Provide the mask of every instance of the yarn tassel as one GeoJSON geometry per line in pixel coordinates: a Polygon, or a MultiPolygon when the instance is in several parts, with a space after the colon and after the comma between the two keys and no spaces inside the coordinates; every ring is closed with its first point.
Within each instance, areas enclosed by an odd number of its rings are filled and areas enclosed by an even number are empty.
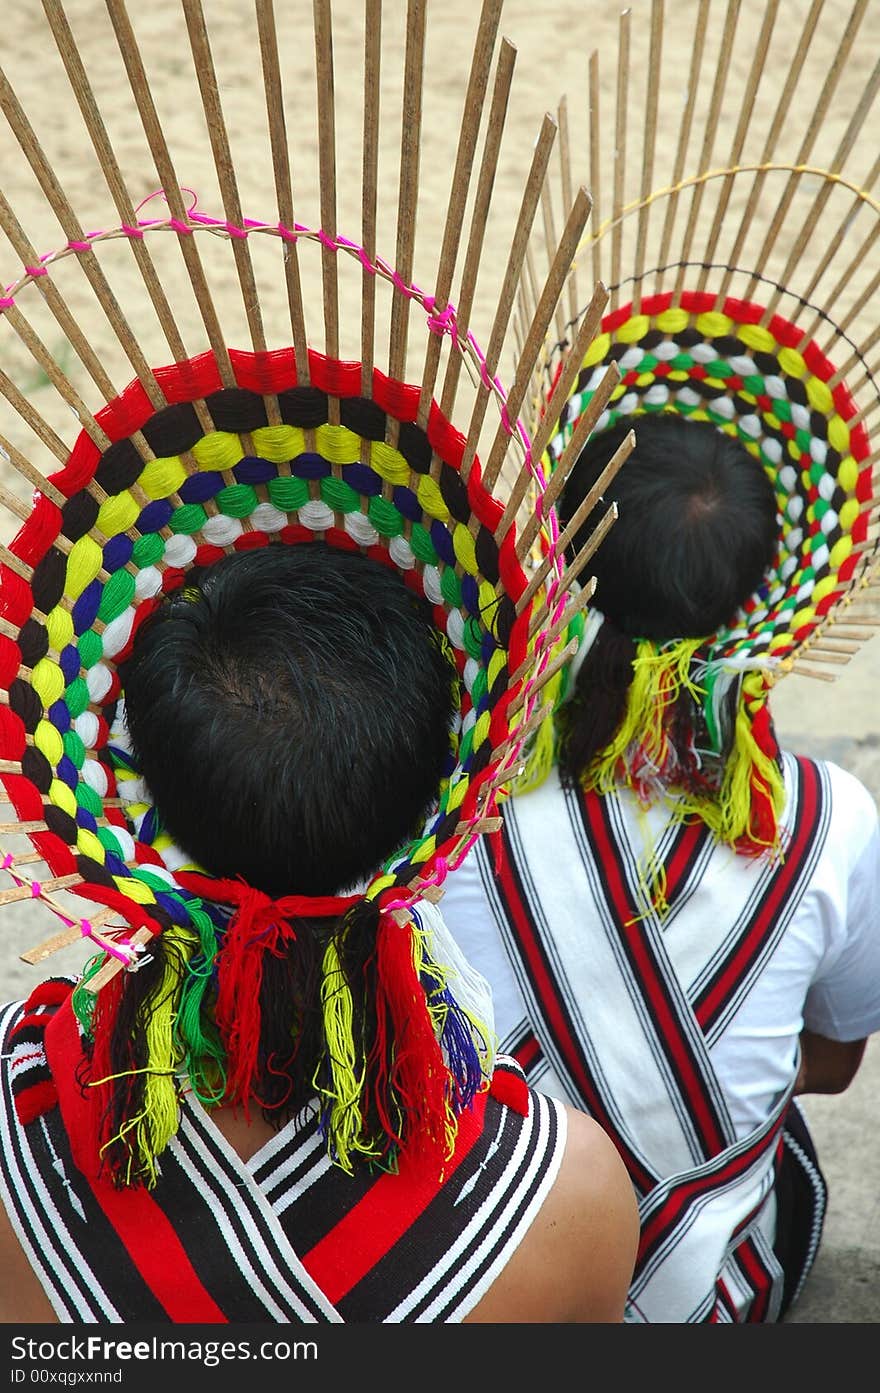
{"type": "Polygon", "coordinates": [[[314,1080],[316,1090],[329,1106],[325,1127],[329,1139],[332,1158],[349,1174],[353,1173],[352,1154],[376,1155],[374,1144],[364,1133],[361,1105],[364,1086],[364,1067],[362,1053],[358,1050],[354,1036],[355,1005],[339,956],[337,944],[332,939],[325,951],[322,966],[321,1003],[328,1054],[326,1064],[330,1081],[317,1070],[314,1080]]]}
{"type": "Polygon", "coordinates": [[[189,962],[199,943],[194,929],[171,924],[163,935],[164,973],[155,995],[150,1002],[145,1032],[147,1073],[144,1094],[144,1105],[139,1136],[141,1154],[151,1177],[156,1178],[155,1159],[165,1148],[179,1126],[179,1103],[177,1075],[182,1065],[181,1052],[176,1034],[176,1026],[189,962]]]}
{"type": "MultiPolygon", "coordinates": [[[[177,1077],[182,1067],[182,1052],[175,1032],[188,961],[198,945],[198,937],[192,928],[171,924],[162,933],[162,974],[139,1010],[143,1012],[145,1057],[140,1064],[132,1057],[130,1070],[120,1069],[118,1054],[114,1074],[112,1056],[99,1045],[108,1028],[113,1033],[118,1050],[121,1033],[115,1021],[109,1027],[103,1024],[106,986],[98,996],[99,1008],[95,1021],[95,1048],[92,1061],[92,1081],[95,1088],[113,1087],[117,1090],[113,1116],[127,1119],[114,1133],[104,1126],[99,1150],[117,1180],[132,1183],[133,1178],[153,1188],[159,1175],[157,1160],[179,1128],[180,1116],[177,1077]]],[[[123,983],[121,975],[113,980],[114,985],[123,983]]]]}
{"type": "Polygon", "coordinates": [[[457,1125],[451,1104],[452,1080],[438,1040],[419,973],[423,963],[423,945],[419,928],[411,921],[402,925],[390,913],[381,917],[376,944],[377,966],[377,1013],[386,1016],[382,1031],[394,1039],[395,1045],[387,1091],[404,1123],[402,1128],[395,1124],[391,1109],[385,1104],[379,1112],[384,1130],[395,1137],[402,1150],[425,1158],[435,1157],[439,1166],[452,1153],[457,1125]]]}
{"type": "Polygon", "coordinates": [[[451,1106],[456,1116],[469,1106],[477,1092],[489,1085],[497,1046],[490,989],[484,979],[464,957],[448,930],[439,911],[423,904],[410,912],[413,918],[412,936],[416,953],[416,967],[435,1035],[450,1074],[451,1106]]]}
{"type": "Polygon", "coordinates": [[[278,953],[283,939],[296,936],[293,927],[281,920],[264,928],[261,934],[255,928],[253,909],[248,897],[244,897],[229,922],[218,959],[218,975],[215,1021],[227,1055],[226,1102],[242,1105],[245,1118],[250,1120],[250,1103],[259,1060],[259,1045],[261,1029],[260,993],[265,952],[278,953]]]}
{"type": "Polygon", "coordinates": [[[485,1028],[474,1022],[462,1011],[452,994],[445,985],[428,992],[429,1009],[437,1038],[451,1077],[453,1112],[457,1115],[470,1104],[484,1083],[481,1059],[474,1042],[474,1029],[484,1035],[485,1028]]]}
{"type": "Polygon", "coordinates": [[[704,691],[694,683],[690,673],[691,663],[702,641],[695,639],[661,647],[648,640],[638,642],[625,715],[609,745],[591,765],[585,780],[586,786],[605,794],[610,793],[621,778],[644,799],[649,799],[658,785],[674,784],[677,760],[668,737],[666,722],[669,711],[685,688],[698,704],[704,691]]]}
{"type": "Polygon", "coordinates": [[[779,753],[767,704],[767,687],[762,673],[749,673],[743,680],[743,699],[737,714],[734,752],[728,764],[722,789],[722,804],[730,809],[728,838],[736,841],[743,852],[757,855],[767,850],[779,853],[779,822],[785,802],[784,780],[778,762],[779,753]]]}
{"type": "MultiPolygon", "coordinates": [[[[75,987],[73,995],[74,1010],[79,1020],[82,1004],[77,1008],[77,997],[89,998],[88,1027],[92,1042],[88,1070],[82,1081],[88,1085],[90,1133],[84,1144],[83,1156],[90,1158],[94,1176],[100,1172],[102,1159],[112,1139],[114,1111],[113,1102],[114,1084],[127,1091],[126,1080],[115,1080],[112,1048],[116,1019],[124,989],[123,975],[119,974],[107,982],[99,993],[93,994],[75,987]]],[[[97,971],[104,961],[104,954],[89,963],[89,968],[97,971]]]]}
{"type": "Polygon", "coordinates": [[[192,924],[198,936],[198,945],[188,959],[174,1026],[175,1048],[180,1057],[182,1070],[187,1074],[193,1093],[202,1105],[209,1108],[218,1105],[225,1095],[227,1086],[225,1053],[218,1032],[210,1025],[211,1013],[205,1009],[205,998],[211,984],[218,950],[216,929],[209,915],[190,901],[187,906],[192,924]]]}
{"type": "MultiPolygon", "coordinates": [[[[725,698],[731,686],[722,673],[711,671],[697,655],[703,643],[696,638],[661,647],[645,639],[638,642],[626,712],[611,742],[590,767],[584,779],[585,786],[607,795],[621,782],[633,789],[646,806],[659,794],[666,796],[672,817],[680,822],[696,816],[704,822],[716,838],[746,854],[777,853],[779,849],[778,822],[784,805],[784,783],[778,761],[778,750],[766,704],[767,682],[762,672],[747,672],[742,678],[732,738],[728,741],[723,727],[725,698]],[[720,753],[729,743],[730,751],[717,777],[700,765],[695,751],[693,769],[685,768],[669,736],[670,711],[684,691],[705,714],[711,743],[720,753]]],[[[648,860],[643,868],[652,908],[662,913],[666,895],[648,860]]]]}

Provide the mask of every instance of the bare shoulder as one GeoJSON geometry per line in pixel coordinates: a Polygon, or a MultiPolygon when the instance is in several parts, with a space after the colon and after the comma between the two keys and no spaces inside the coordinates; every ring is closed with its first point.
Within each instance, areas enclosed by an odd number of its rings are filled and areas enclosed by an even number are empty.
{"type": "Polygon", "coordinates": [[[20,1244],[4,1206],[0,1201],[0,1270],[3,1274],[3,1280],[0,1284],[0,1323],[58,1323],[58,1319],[20,1244]]]}
{"type": "Polygon", "coordinates": [[[474,1322],[547,1322],[620,1323],[635,1261],[639,1230],[637,1202],[629,1176],[610,1138],[591,1117],[567,1106],[567,1141],[558,1176],[537,1216],[513,1258],[468,1319],[474,1322]]]}

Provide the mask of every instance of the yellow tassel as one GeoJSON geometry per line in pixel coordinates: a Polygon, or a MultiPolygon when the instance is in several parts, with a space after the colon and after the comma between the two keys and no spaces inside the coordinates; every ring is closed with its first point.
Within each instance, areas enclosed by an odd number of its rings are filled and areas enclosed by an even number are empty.
{"type": "MultiPolygon", "coordinates": [[[[499,797],[499,802],[503,801],[503,797],[522,794],[541,786],[550,774],[557,757],[557,742],[555,720],[555,712],[568,687],[569,677],[567,663],[550,680],[540,692],[539,699],[545,711],[545,718],[528,741],[528,747],[524,753],[522,772],[511,781],[508,794],[499,797]]],[[[580,612],[571,621],[553,644],[548,655],[548,666],[573,637],[581,638],[584,628],[584,616],[580,612]]]]}
{"type": "MultiPolygon", "coordinates": [[[[732,845],[754,838],[753,818],[755,781],[766,786],[777,826],[785,801],[784,781],[777,763],[761,749],[755,738],[752,724],[767,699],[767,681],[760,671],[744,675],[731,748],[717,794],[697,794],[675,785],[666,725],[668,710],[685,689],[699,705],[705,691],[690,676],[690,664],[703,641],[695,638],[661,648],[647,640],[639,641],[625,716],[608,747],[592,763],[583,780],[585,787],[606,795],[622,782],[636,791],[643,800],[652,801],[666,776],[665,798],[671,818],[678,823],[694,817],[701,819],[719,842],[732,845]],[[652,784],[652,770],[659,772],[656,785],[652,784]]],[[[659,911],[666,898],[649,851],[643,867],[651,905],[659,911]]],[[[780,852],[778,834],[760,843],[776,855],[780,852]]]]}
{"type": "Polygon", "coordinates": [[[666,869],[651,840],[645,813],[641,810],[639,819],[645,852],[638,862],[636,869],[640,898],[644,908],[642,912],[636,915],[628,922],[631,924],[655,915],[661,919],[668,913],[670,907],[667,897],[667,878],[666,869]]]}
{"type": "Polygon", "coordinates": [[[357,1056],[353,1032],[354,1014],[353,1000],[339,961],[336,945],[332,941],[326,949],[322,965],[321,1000],[332,1084],[329,1088],[316,1074],[313,1083],[320,1095],[331,1102],[330,1128],[339,1165],[349,1173],[354,1173],[350,1153],[357,1152],[367,1155],[377,1155],[376,1147],[362,1138],[361,1100],[364,1083],[363,1070],[359,1077],[355,1068],[357,1056]]]}
{"type": "Polygon", "coordinates": [[[146,1028],[147,1055],[151,1070],[145,1086],[144,1109],[147,1121],[147,1133],[151,1155],[161,1154],[179,1127],[179,1102],[176,1078],[176,1069],[180,1062],[176,1055],[173,1040],[173,1026],[179,989],[179,979],[176,973],[173,985],[176,989],[173,996],[171,990],[162,993],[152,1012],[146,1028]]]}
{"type": "Polygon", "coordinates": [[[638,791],[641,783],[640,770],[631,772],[627,755],[636,749],[649,765],[660,772],[668,762],[669,744],[666,728],[667,712],[685,688],[698,703],[704,692],[691,678],[690,668],[695,652],[703,645],[701,640],[693,639],[662,647],[649,640],[642,640],[638,643],[625,715],[608,747],[592,762],[584,780],[585,786],[608,794],[621,780],[638,791]]]}
{"type": "Polygon", "coordinates": [[[180,1000],[185,964],[198,946],[198,938],[192,929],[171,925],[163,933],[163,946],[165,953],[164,975],[151,1005],[145,1036],[148,1063],[143,1112],[123,1126],[119,1138],[134,1130],[135,1149],[150,1187],[157,1180],[156,1157],[162,1153],[178,1130],[180,1119],[179,1093],[177,1076],[182,1063],[181,1051],[175,1043],[174,1027],[180,1000]]]}

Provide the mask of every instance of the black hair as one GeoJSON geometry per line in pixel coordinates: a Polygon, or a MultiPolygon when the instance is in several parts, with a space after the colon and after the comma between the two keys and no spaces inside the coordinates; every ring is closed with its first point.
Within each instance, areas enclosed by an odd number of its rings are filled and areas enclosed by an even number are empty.
{"type": "MultiPolygon", "coordinates": [[[[774,489],[762,465],[737,441],[706,421],[693,421],[670,412],[624,420],[589,438],[564,488],[558,511],[567,525],[581,501],[631,429],[636,445],[603,495],[607,504],[616,501],[619,515],[590,564],[597,581],[595,603],[622,633],[634,638],[671,639],[708,636],[732,619],[739,606],[758,588],[776,552],[779,530],[774,489]]],[[[589,521],[572,543],[572,556],[587,537],[589,521]]]]}
{"type": "MultiPolygon", "coordinates": [[[[638,639],[669,640],[710,637],[760,587],[777,551],[779,527],[774,489],[762,465],[739,442],[708,423],[665,413],[624,420],[589,438],[562,492],[559,511],[565,525],[631,429],[635,435],[635,446],[604,493],[605,503],[617,502],[618,516],[590,564],[596,579],[595,603],[606,619],[579,670],[572,700],[561,707],[558,716],[558,763],[562,781],[571,787],[581,781],[592,760],[609,744],[625,715],[638,639]]],[[[692,750],[709,744],[702,712],[685,689],[673,705],[666,724],[683,776],[700,786],[713,777],[710,764],[696,760],[692,750]]],[[[569,561],[586,539],[590,523],[572,540],[569,561]]],[[[724,749],[716,763],[721,769],[729,751],[724,749]]]]}
{"type": "Polygon", "coordinates": [[[368,557],[318,543],[276,544],[228,555],[210,567],[188,573],[184,583],[144,622],[120,671],[133,754],[166,831],[195,862],[214,876],[243,880],[271,896],[340,894],[366,878],[424,826],[449,766],[451,728],[458,697],[457,674],[425,601],[409,590],[396,572],[368,557]]]}

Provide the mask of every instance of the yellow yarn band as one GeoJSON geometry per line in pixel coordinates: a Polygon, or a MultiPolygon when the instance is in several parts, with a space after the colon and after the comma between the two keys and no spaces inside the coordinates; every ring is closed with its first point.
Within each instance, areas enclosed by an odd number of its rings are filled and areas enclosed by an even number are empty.
{"type": "Polygon", "coordinates": [[[340,963],[336,944],[331,941],[327,946],[322,965],[321,1000],[331,1082],[329,1086],[316,1073],[313,1083],[321,1097],[330,1102],[330,1129],[336,1153],[334,1158],[347,1173],[353,1174],[352,1154],[377,1155],[376,1148],[362,1137],[361,1102],[365,1076],[356,1072],[357,1054],[354,1037],[354,1009],[352,997],[340,963]]]}

